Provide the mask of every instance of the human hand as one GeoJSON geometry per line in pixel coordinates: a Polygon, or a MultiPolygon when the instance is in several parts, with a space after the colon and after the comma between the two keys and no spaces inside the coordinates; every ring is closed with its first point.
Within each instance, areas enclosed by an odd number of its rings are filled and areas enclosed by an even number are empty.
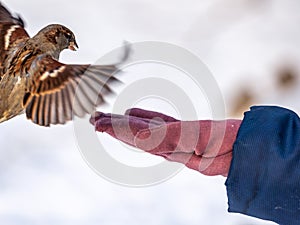
{"type": "Polygon", "coordinates": [[[90,121],[95,127],[97,131],[107,133],[115,138],[132,146],[136,147],[152,154],[162,156],[168,160],[185,164],[189,168],[196,170],[205,175],[220,175],[227,176],[229,170],[232,157],[232,152],[233,144],[236,138],[237,133],[242,120],[231,120],[215,121],[211,120],[189,121],[181,121],[161,113],[135,108],[126,111],[125,115],[107,114],[101,112],[97,112],[91,117],[90,121]]]}

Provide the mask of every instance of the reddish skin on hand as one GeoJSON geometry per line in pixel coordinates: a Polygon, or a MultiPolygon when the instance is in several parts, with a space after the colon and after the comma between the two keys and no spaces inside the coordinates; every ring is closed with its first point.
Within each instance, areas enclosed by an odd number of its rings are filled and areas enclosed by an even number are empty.
{"type": "Polygon", "coordinates": [[[100,132],[104,132],[121,141],[155,155],[162,156],[168,160],[185,164],[186,166],[199,172],[205,175],[220,175],[227,176],[228,174],[232,158],[232,147],[242,120],[231,120],[215,121],[211,120],[189,121],[181,121],[169,116],[156,112],[135,108],[126,111],[125,115],[105,114],[98,111],[89,121],[94,125],[96,130],[100,132]]]}

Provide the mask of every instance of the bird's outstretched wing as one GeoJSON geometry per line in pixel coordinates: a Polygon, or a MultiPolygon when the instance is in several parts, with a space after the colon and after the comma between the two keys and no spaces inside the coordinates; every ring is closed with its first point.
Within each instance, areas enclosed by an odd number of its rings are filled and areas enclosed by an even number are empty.
{"type": "Polygon", "coordinates": [[[73,115],[81,117],[88,113],[92,113],[95,107],[96,106],[104,102],[103,95],[112,92],[109,86],[113,81],[119,82],[112,74],[117,71],[117,67],[113,65],[67,65],[59,62],[49,56],[44,56],[43,58],[39,59],[32,63],[30,71],[31,76],[27,82],[28,92],[25,94],[23,103],[26,112],[27,118],[31,120],[35,123],[42,126],[48,126],[51,124],[63,124],[72,119],[73,115]]]}
{"type": "MultiPolygon", "coordinates": [[[[3,6],[1,2],[0,3],[0,69],[1,69],[3,65],[2,64],[5,60],[5,59],[8,55],[11,48],[15,46],[19,43],[29,38],[29,36],[24,28],[24,23],[20,16],[15,17],[3,6]]],[[[0,76],[1,78],[1,74],[0,72],[0,76]]]]}

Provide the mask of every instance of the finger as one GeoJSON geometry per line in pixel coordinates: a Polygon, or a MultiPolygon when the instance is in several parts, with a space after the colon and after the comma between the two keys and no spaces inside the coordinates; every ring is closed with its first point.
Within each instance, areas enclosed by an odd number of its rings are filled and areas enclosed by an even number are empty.
{"type": "Polygon", "coordinates": [[[126,132],[133,133],[131,134],[136,135],[139,131],[143,130],[147,130],[149,128],[149,124],[143,120],[140,119],[135,117],[123,116],[108,114],[105,115],[97,120],[95,126],[97,131],[103,132],[107,132],[111,130],[115,132],[117,132],[118,131],[120,135],[125,135],[126,132]]]}
{"type": "Polygon", "coordinates": [[[95,113],[91,115],[90,120],[89,120],[92,125],[95,125],[96,121],[100,119],[104,114],[104,113],[98,111],[96,112],[95,113]]]}
{"type": "Polygon", "coordinates": [[[106,118],[105,117],[109,118],[113,118],[117,119],[117,118],[121,119],[125,117],[129,117],[125,115],[126,116],[118,114],[106,113],[100,112],[98,111],[96,112],[91,116],[90,121],[93,122],[94,122],[102,118],[106,118]]]}
{"type": "Polygon", "coordinates": [[[129,132],[125,132],[124,130],[127,129],[125,123],[126,123],[124,120],[116,119],[116,117],[114,121],[112,121],[112,119],[108,117],[105,117],[98,120],[97,121],[95,125],[95,129],[100,132],[104,132],[117,139],[129,145],[134,146],[132,141],[134,136],[129,132]],[[113,125],[114,123],[119,125],[113,125]]]}
{"type": "Polygon", "coordinates": [[[150,124],[142,119],[136,117],[119,115],[113,114],[105,114],[103,113],[98,116],[96,123],[95,121],[95,130],[100,132],[104,132],[119,140],[131,145],[134,145],[134,139],[137,133],[142,130],[147,130],[151,124],[150,124]]]}
{"type": "Polygon", "coordinates": [[[178,120],[170,116],[168,116],[164,114],[158,112],[146,110],[141,109],[137,108],[133,108],[126,110],[125,114],[128,115],[152,120],[152,119],[159,118],[166,122],[173,122],[178,121],[178,120]]]}
{"type": "MultiPolygon", "coordinates": [[[[105,113],[97,111],[98,112],[96,112],[91,116],[90,121],[91,124],[95,125],[97,121],[105,118],[114,119],[112,120],[123,119],[128,120],[127,116],[117,114],[105,113]]],[[[102,122],[98,123],[101,124],[101,123],[102,122]]]]}
{"type": "Polygon", "coordinates": [[[114,130],[112,122],[112,118],[110,117],[101,117],[100,119],[99,117],[95,123],[95,130],[97,130],[99,132],[105,132],[111,134],[115,133],[114,132],[114,130]]]}
{"type": "Polygon", "coordinates": [[[128,116],[129,117],[130,117],[132,121],[135,120],[146,123],[149,123],[149,126],[152,126],[161,125],[165,123],[164,121],[151,119],[146,118],[142,118],[129,115],[123,115],[117,114],[105,113],[97,111],[91,116],[90,121],[91,124],[95,125],[96,121],[102,118],[108,117],[107,118],[119,119],[123,119],[127,118],[129,120],[128,116]]]}

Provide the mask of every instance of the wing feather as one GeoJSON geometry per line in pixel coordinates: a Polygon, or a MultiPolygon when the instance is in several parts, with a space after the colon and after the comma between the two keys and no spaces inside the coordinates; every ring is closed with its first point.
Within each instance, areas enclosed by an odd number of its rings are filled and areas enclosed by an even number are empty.
{"type": "Polygon", "coordinates": [[[113,75],[117,71],[117,67],[113,65],[69,65],[61,63],[49,56],[45,56],[32,64],[30,71],[33,75],[29,78],[27,87],[28,91],[24,98],[24,105],[27,117],[27,118],[32,120],[33,122],[42,126],[49,126],[52,124],[63,124],[72,119],[74,115],[81,117],[88,113],[92,113],[96,106],[104,102],[104,95],[113,92],[110,86],[112,82],[119,82],[113,75]]]}
{"type": "Polygon", "coordinates": [[[42,111],[41,113],[43,116],[43,121],[44,123],[39,125],[45,126],[49,126],[50,122],[50,116],[51,118],[50,109],[51,95],[44,95],[45,100],[44,107],[40,110],[42,111]]]}
{"type": "Polygon", "coordinates": [[[39,108],[37,112],[37,116],[38,120],[37,119],[37,124],[44,124],[44,117],[43,112],[44,114],[45,100],[45,96],[40,96],[39,101],[39,108]]]}

